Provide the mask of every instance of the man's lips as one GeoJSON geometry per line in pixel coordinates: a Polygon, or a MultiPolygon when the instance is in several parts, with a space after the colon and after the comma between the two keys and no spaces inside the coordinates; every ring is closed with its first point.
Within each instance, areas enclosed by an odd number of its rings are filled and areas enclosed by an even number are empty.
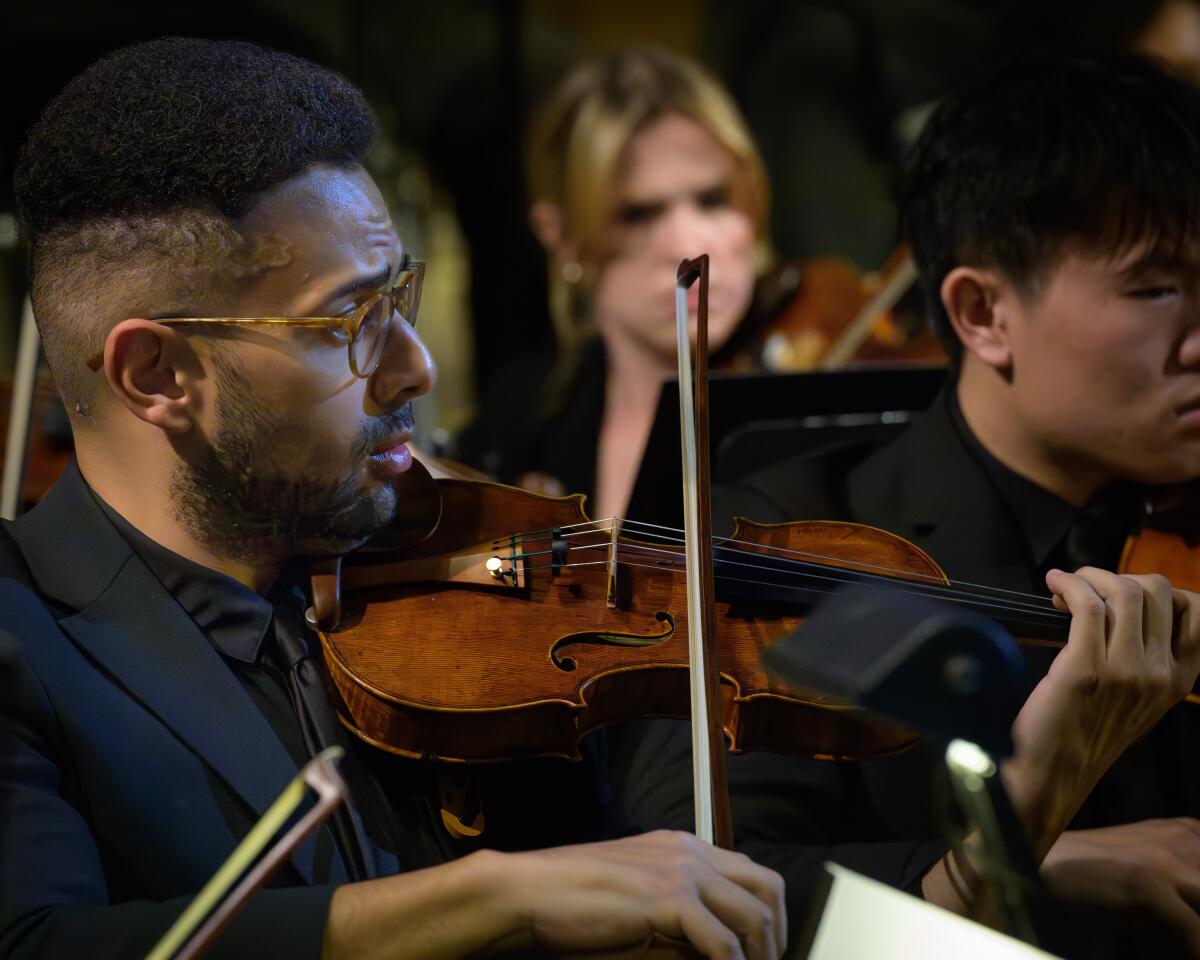
{"type": "Polygon", "coordinates": [[[403,431],[385,438],[376,444],[372,451],[372,456],[403,446],[411,440],[411,433],[407,431],[403,431]]]}
{"type": "Polygon", "coordinates": [[[408,470],[412,463],[412,455],[406,444],[411,436],[406,433],[386,439],[376,446],[370,457],[370,461],[378,470],[386,475],[398,475],[408,470]]]}

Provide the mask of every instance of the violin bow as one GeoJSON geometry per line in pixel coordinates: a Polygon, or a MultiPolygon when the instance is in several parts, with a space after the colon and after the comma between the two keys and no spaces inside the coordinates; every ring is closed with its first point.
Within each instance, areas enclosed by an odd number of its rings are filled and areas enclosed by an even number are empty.
{"type": "Polygon", "coordinates": [[[920,278],[911,252],[905,251],[902,257],[889,268],[885,266],[882,286],[867,302],[820,359],[819,368],[823,370],[840,368],[853,360],[859,349],[871,334],[878,320],[894,307],[920,278]]]}
{"type": "Polygon", "coordinates": [[[193,960],[203,954],[214,940],[278,870],[304,840],[318,829],[345,797],[346,787],[333,763],[345,753],[341,747],[330,747],[308,761],[148,954],[145,960],[193,960]],[[272,845],[270,841],[286,827],[306,799],[309,789],[317,796],[314,805],[300,817],[272,845]]]}
{"type": "Polygon", "coordinates": [[[715,628],[715,597],[711,527],[708,410],[708,254],[680,262],[676,279],[676,316],[683,478],[685,547],[692,722],[696,833],[702,839],[726,849],[732,849],[732,827],[728,790],[720,678],[715,628]],[[692,349],[689,328],[688,290],[698,281],[697,329],[693,385],[692,349]]]}

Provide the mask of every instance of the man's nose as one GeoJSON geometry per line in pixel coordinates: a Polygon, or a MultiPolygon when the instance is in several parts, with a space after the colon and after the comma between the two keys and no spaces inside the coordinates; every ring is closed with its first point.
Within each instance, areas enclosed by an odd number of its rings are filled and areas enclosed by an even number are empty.
{"type": "Polygon", "coordinates": [[[383,355],[377,368],[369,379],[369,393],[373,401],[384,410],[396,409],[431,390],[436,382],[436,367],[430,354],[413,326],[397,315],[393,315],[383,355]]]}
{"type": "MultiPolygon", "coordinates": [[[[1200,316],[1196,316],[1196,322],[1187,331],[1180,342],[1177,356],[1181,367],[1190,370],[1200,369],[1200,316]]],[[[1200,308],[1194,308],[1199,312],[1200,308]]]]}

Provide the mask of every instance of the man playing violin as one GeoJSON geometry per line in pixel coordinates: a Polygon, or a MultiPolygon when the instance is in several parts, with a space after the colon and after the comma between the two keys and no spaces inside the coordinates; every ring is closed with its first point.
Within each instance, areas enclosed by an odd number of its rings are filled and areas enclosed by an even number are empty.
{"type": "MultiPolygon", "coordinates": [[[[907,226],[938,334],[954,362],[950,388],[896,440],[882,447],[849,447],[768,468],[715,497],[717,515],[772,520],[838,518],[888,528],[928,551],[952,579],[1030,593],[1078,589],[1091,597],[1083,611],[1107,603],[1111,639],[1089,664],[1044,650],[1027,650],[1033,693],[1015,728],[1026,756],[1009,774],[1013,797],[1043,860],[1042,877],[1053,895],[1103,912],[1151,913],[1172,943],[1138,933],[1139,948],[1117,937],[1099,945],[1086,935],[1094,916],[1075,924],[1066,949],[1081,956],[1162,954],[1181,949],[1200,957],[1200,712],[1186,703],[1170,711],[1150,736],[1123,753],[1107,777],[1081,776],[1050,804],[1032,800],[1023,783],[1023,764],[1056,763],[1065,743],[1030,734],[1027,716],[1056,680],[1091,688],[1091,720],[1073,734],[1112,759],[1117,729],[1133,722],[1124,694],[1110,699],[1097,681],[1102,666],[1135,665],[1118,637],[1121,622],[1170,617],[1163,581],[1114,577],[1125,539],[1134,529],[1147,487],[1200,478],[1200,92],[1142,60],[1027,55],[936,110],[915,149],[908,180],[907,226]]],[[[771,790],[743,788],[743,820],[750,825],[769,809],[787,817],[792,839],[878,841],[859,850],[856,864],[951,908],[963,909],[967,884],[948,857],[931,866],[913,838],[938,835],[927,790],[936,758],[919,752],[850,769],[810,764],[771,773],[771,790]]],[[[763,781],[762,759],[746,758],[732,773],[735,782],[763,781]]]]}
{"type": "Polygon", "coordinates": [[[599,748],[550,782],[536,764],[514,765],[508,802],[488,809],[490,849],[448,836],[424,790],[422,766],[344,741],[310,658],[288,559],[350,550],[391,520],[409,457],[410,401],[433,386],[432,360],[413,329],[422,273],[403,247],[362,160],[377,126],[357,89],[308,62],[246,44],[169,39],[126,48],[91,66],[51,103],[28,137],[17,172],[17,193],[32,248],[32,295],[48,359],[75,429],[79,460],[43,503],[8,528],[0,584],[0,636],[14,637],[24,657],[15,702],[0,730],[0,953],[12,957],[142,956],[153,945],[310,753],[331,742],[349,748],[350,806],[306,844],[215,944],[211,956],[448,957],[500,952],[616,953],[641,947],[656,933],[689,941],[707,956],[776,958],[787,940],[781,879],[750,860],[674,832],[627,836],[608,811],[599,748]]]}
{"type": "MultiPolygon", "coordinates": [[[[32,293],[49,363],[75,428],[79,460],[41,505],[4,530],[0,638],[15,640],[22,656],[16,694],[0,729],[0,952],[12,956],[143,956],[300,764],[326,743],[346,746],[350,803],[305,845],[214,945],[212,956],[445,957],[534,949],[555,954],[636,953],[655,933],[688,940],[708,957],[778,957],[788,936],[780,876],[741,857],[668,831],[627,837],[607,792],[603,738],[571,770],[516,763],[494,773],[487,844],[447,835],[427,794],[424,768],[350,742],[332,716],[300,617],[293,560],[350,550],[393,518],[408,457],[409,401],[432,386],[433,366],[413,327],[422,268],[408,257],[361,159],[376,129],[358,91],[312,64],[243,44],[170,39],[127,48],[90,67],[53,101],[30,134],[17,170],[17,196],[32,249],[32,293]]],[[[1062,814],[1063,781],[1088,780],[1192,685],[1200,665],[1196,597],[1144,580],[1146,619],[1134,614],[1134,581],[1062,574],[1052,585],[1077,618],[1063,662],[1087,662],[1094,682],[1083,687],[1066,670],[1052,675],[1022,715],[1030,741],[1054,740],[1062,751],[1021,753],[1028,802],[1046,801],[1050,828],[1062,814]],[[1117,696],[1128,705],[1126,727],[1082,743],[1077,735],[1117,696]],[[1106,643],[1129,658],[1123,670],[1105,660],[1106,643]]]]}

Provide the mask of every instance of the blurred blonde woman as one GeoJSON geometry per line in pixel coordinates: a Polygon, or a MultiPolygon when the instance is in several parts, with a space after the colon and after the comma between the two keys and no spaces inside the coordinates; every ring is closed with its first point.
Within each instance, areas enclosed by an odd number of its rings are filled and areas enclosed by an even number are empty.
{"type": "Polygon", "coordinates": [[[675,370],[674,277],[679,260],[705,252],[710,255],[710,340],[714,353],[726,345],[751,306],[757,265],[764,261],[763,231],[769,192],[763,165],[740,112],[719,83],[695,63],[660,49],[625,50],[576,66],[556,87],[533,126],[528,162],[531,227],[547,251],[551,308],[559,347],[555,364],[515,370],[496,378],[494,391],[478,422],[464,435],[461,456],[507,481],[551,493],[584,492],[593,518],[621,516],[626,506],[652,423],[662,381],[675,370]]]}

